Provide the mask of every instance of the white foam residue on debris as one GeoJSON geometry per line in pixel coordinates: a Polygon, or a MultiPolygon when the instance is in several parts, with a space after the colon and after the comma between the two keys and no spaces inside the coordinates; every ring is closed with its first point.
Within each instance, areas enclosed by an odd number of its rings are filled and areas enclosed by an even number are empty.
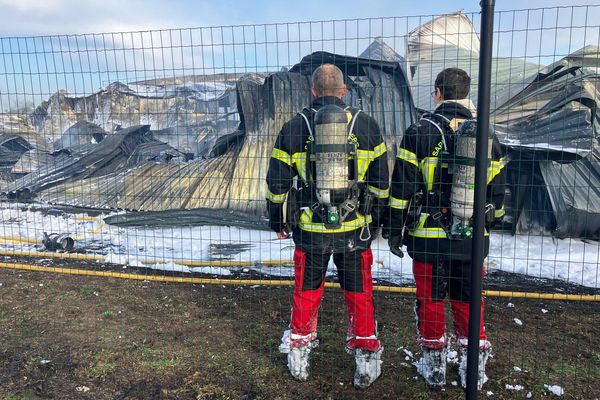
{"type": "MultiPolygon", "coordinates": [[[[102,218],[83,218],[68,214],[61,216],[44,214],[39,211],[27,210],[28,205],[3,203],[0,207],[0,236],[18,238],[41,240],[44,232],[53,233],[67,233],[76,239],[78,249],[97,251],[105,257],[105,262],[182,272],[205,272],[211,274],[229,274],[235,271],[242,271],[240,267],[223,267],[215,262],[215,268],[206,266],[210,269],[187,268],[181,265],[186,261],[215,261],[211,253],[211,245],[244,245],[241,249],[233,254],[221,256],[218,261],[251,262],[243,267],[266,275],[286,277],[293,277],[293,267],[289,265],[293,257],[294,244],[291,239],[277,240],[274,233],[233,227],[201,226],[158,227],[154,228],[122,228],[103,224],[102,218]],[[265,260],[283,260],[285,265],[260,265],[265,260]]],[[[555,240],[549,237],[512,235],[505,233],[492,233],[488,271],[499,270],[538,277],[559,279],[591,287],[600,287],[600,273],[599,268],[600,248],[597,242],[585,242],[574,239],[555,240]]],[[[407,253],[402,259],[391,254],[386,240],[379,237],[373,243],[374,262],[372,268],[373,279],[396,284],[413,284],[412,261],[407,253]]],[[[0,242],[0,248],[9,250],[32,251],[43,250],[40,244],[7,240],[0,242]]],[[[332,260],[327,274],[335,274],[332,260]]]]}
{"type": "Polygon", "coordinates": [[[447,353],[447,362],[451,363],[458,364],[459,360],[459,355],[457,351],[455,350],[451,350],[450,348],[447,353]]]}
{"type": "Polygon", "coordinates": [[[517,384],[517,385],[506,384],[505,387],[508,390],[518,391],[522,391],[524,388],[524,386],[520,385],[517,384]]]}
{"type": "Polygon", "coordinates": [[[408,361],[412,359],[414,359],[414,354],[409,350],[404,348],[402,349],[405,355],[406,355],[405,360],[408,361]]]}
{"type": "Polygon", "coordinates": [[[548,390],[555,395],[560,396],[564,395],[564,390],[561,386],[555,385],[548,385],[544,384],[544,387],[548,390]]]}
{"type": "Polygon", "coordinates": [[[134,84],[122,85],[121,91],[133,93],[139,97],[150,98],[172,98],[180,96],[184,96],[188,98],[192,98],[197,100],[206,101],[214,100],[224,96],[227,91],[233,89],[235,85],[222,82],[203,82],[201,83],[194,83],[162,85],[149,85],[134,84]]]}

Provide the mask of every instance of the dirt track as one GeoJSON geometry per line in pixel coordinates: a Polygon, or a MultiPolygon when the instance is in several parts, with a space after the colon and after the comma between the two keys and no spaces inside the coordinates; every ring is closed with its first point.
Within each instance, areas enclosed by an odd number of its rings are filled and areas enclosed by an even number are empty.
{"type": "MultiPolygon", "coordinates": [[[[328,290],[324,299],[320,323],[321,347],[314,353],[312,378],[306,383],[295,382],[287,373],[284,357],[277,352],[280,334],[287,327],[291,298],[291,288],[200,286],[181,284],[165,284],[5,270],[0,270],[0,396],[6,399],[356,399],[462,399],[464,392],[450,384],[445,392],[430,392],[416,374],[402,347],[417,354],[411,296],[375,294],[380,333],[384,346],[384,373],[374,386],[361,393],[351,386],[353,360],[344,353],[345,306],[339,290],[328,290]]],[[[554,398],[543,385],[562,385],[567,399],[600,399],[600,306],[596,303],[520,300],[489,298],[487,302],[487,325],[496,355],[489,365],[490,381],[484,389],[494,393],[493,399],[524,398],[530,390],[535,398],[554,398]],[[523,391],[506,390],[506,384],[525,386],[523,391]],[[514,317],[522,320],[523,326],[515,324],[514,317]]],[[[459,379],[454,365],[449,372],[449,381],[459,379]]]]}

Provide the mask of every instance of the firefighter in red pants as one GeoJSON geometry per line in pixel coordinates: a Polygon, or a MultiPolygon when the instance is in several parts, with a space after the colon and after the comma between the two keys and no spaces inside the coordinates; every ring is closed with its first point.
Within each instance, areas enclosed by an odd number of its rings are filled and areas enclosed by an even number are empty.
{"type": "Polygon", "coordinates": [[[306,380],[309,375],[310,352],[317,346],[317,327],[318,313],[323,292],[327,267],[332,256],[347,306],[349,320],[346,347],[348,353],[354,355],[356,366],[353,384],[359,388],[365,388],[372,384],[381,372],[381,354],[383,349],[377,336],[372,297],[371,265],[374,259],[370,248],[374,226],[379,226],[380,215],[389,196],[389,177],[385,144],[376,122],[366,114],[355,108],[346,106],[342,100],[346,92],[342,73],[339,68],[331,64],[325,64],[314,70],[312,88],[313,102],[283,126],[274,146],[267,176],[267,205],[271,227],[281,239],[289,236],[289,224],[293,224],[295,286],[290,330],[285,332],[280,350],[287,354],[289,371],[297,380],[306,380]],[[298,213],[288,210],[291,221],[284,223],[282,206],[287,197],[289,208],[299,209],[298,213]]]}
{"type": "MultiPolygon", "coordinates": [[[[406,244],[409,255],[413,258],[413,271],[417,290],[415,311],[423,357],[417,364],[418,371],[432,387],[442,387],[446,380],[447,341],[444,313],[444,299],[449,296],[454,319],[458,347],[462,357],[459,368],[462,384],[466,386],[466,351],[468,344],[469,303],[472,295],[470,282],[472,233],[471,220],[474,182],[468,181],[474,177],[475,111],[473,104],[467,97],[470,89],[470,79],[466,72],[457,68],[448,68],[439,73],[435,81],[434,101],[437,105],[434,112],[424,114],[417,123],[407,129],[398,152],[393,173],[390,200],[389,246],[392,253],[402,256],[401,244],[406,244]]],[[[485,218],[491,223],[503,217],[505,181],[503,170],[504,164],[499,143],[494,136],[490,134],[491,160],[488,170],[488,205],[485,218]]],[[[482,301],[480,329],[480,356],[479,389],[486,380],[485,364],[492,349],[484,328],[482,301]]],[[[489,248],[489,238],[486,231],[485,244],[486,256],[489,248]]]]}

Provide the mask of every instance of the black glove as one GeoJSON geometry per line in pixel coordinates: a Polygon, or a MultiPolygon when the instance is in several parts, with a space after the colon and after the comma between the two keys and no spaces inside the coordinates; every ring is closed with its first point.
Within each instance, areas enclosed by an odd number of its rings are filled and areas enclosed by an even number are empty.
{"type": "Polygon", "coordinates": [[[403,238],[403,234],[401,233],[393,232],[390,237],[389,235],[388,243],[391,253],[401,258],[403,258],[404,254],[402,250],[403,238]]]}

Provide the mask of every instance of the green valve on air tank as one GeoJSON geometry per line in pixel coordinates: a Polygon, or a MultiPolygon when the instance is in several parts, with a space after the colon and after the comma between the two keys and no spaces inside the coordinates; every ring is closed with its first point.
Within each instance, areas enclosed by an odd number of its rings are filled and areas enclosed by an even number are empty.
{"type": "Polygon", "coordinates": [[[467,226],[463,228],[463,233],[462,231],[463,238],[471,239],[473,235],[473,231],[472,227],[468,226],[467,226]]]}
{"type": "Polygon", "coordinates": [[[338,210],[334,211],[328,211],[327,214],[327,220],[328,224],[333,225],[337,225],[339,222],[339,215],[337,211],[338,210]]]}

